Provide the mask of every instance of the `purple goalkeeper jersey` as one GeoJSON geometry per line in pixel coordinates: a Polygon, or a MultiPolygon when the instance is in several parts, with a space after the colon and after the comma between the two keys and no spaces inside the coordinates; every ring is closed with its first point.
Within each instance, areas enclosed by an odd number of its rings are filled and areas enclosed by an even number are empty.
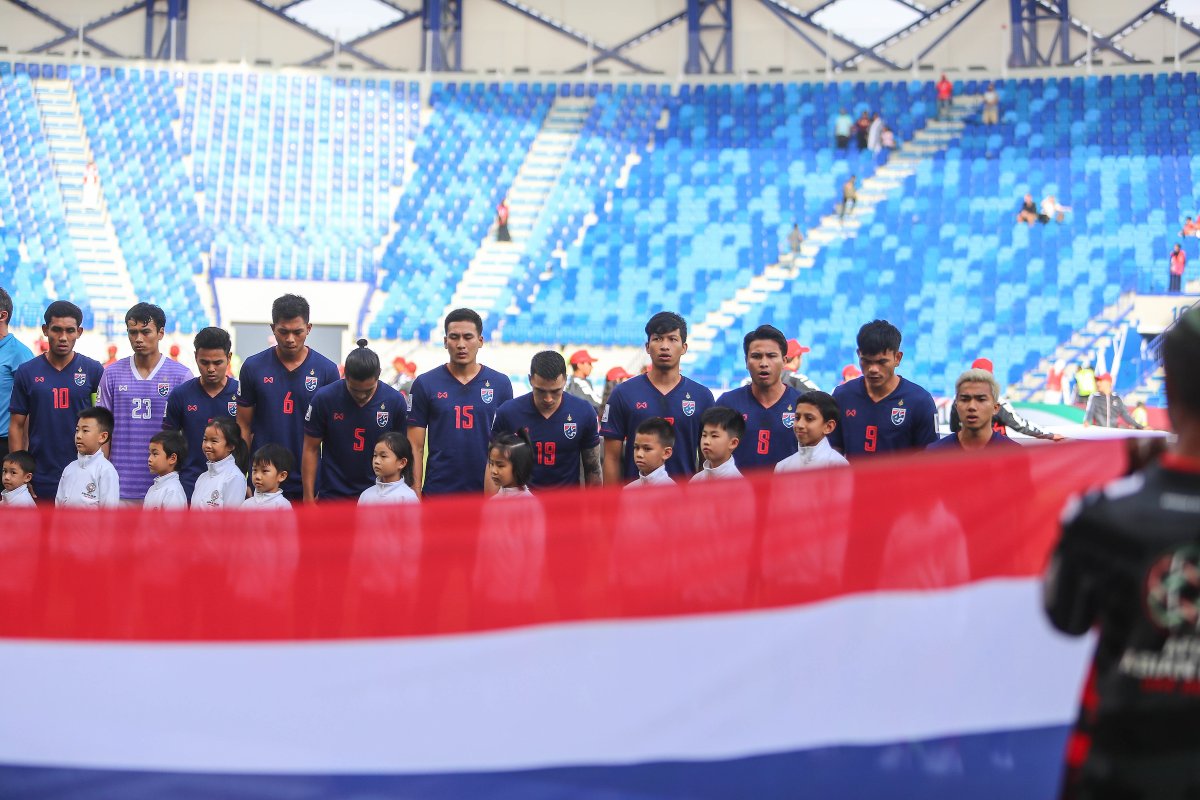
{"type": "Polygon", "coordinates": [[[193,378],[188,368],[163,354],[148,376],[143,379],[134,367],[132,356],[116,361],[105,369],[100,385],[97,404],[112,411],[114,418],[114,429],[109,459],[120,476],[120,496],[122,500],[142,500],[155,478],[147,467],[148,449],[151,437],[162,430],[169,395],[171,390],[193,378]]]}

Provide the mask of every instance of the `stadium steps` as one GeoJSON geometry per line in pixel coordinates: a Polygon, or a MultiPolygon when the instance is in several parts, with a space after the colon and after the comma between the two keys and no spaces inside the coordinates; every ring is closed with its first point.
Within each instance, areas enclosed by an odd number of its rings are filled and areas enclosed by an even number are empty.
{"type": "Polygon", "coordinates": [[[40,79],[34,83],[34,94],[39,110],[59,193],[62,198],[68,235],[77,258],[79,272],[92,308],[98,316],[121,319],[136,295],[115,230],[108,213],[101,179],[96,208],[85,207],[82,188],[86,164],[92,160],[92,151],[72,83],[68,80],[40,79]]]}
{"type": "Polygon", "coordinates": [[[911,141],[898,144],[885,165],[878,168],[875,174],[863,180],[859,188],[856,207],[843,220],[835,213],[822,217],[819,226],[809,231],[797,257],[785,254],[778,263],[770,265],[723,301],[690,332],[689,350],[693,361],[700,354],[711,350],[718,332],[728,327],[798,275],[800,270],[812,268],[820,251],[826,246],[841,239],[854,237],[873,214],[875,208],[890,196],[903,191],[907,179],[914,175],[923,160],[937,156],[954,144],[965,127],[964,119],[977,110],[982,101],[980,96],[963,96],[956,101],[948,119],[930,119],[923,128],[915,131],[911,141]]]}
{"type": "Polygon", "coordinates": [[[527,243],[567,162],[570,158],[594,103],[592,98],[558,97],[549,109],[508,192],[510,243],[496,242],[494,230],[490,231],[464,273],[439,320],[455,308],[468,307],[476,310],[486,319],[491,313],[502,314],[506,309],[497,307],[510,284],[519,278],[527,243]]]}
{"type": "Polygon", "coordinates": [[[1061,343],[1052,354],[1042,359],[1035,368],[1026,373],[1012,394],[1013,399],[1028,402],[1041,400],[1050,371],[1056,362],[1062,360],[1067,365],[1084,363],[1093,364],[1097,361],[1097,351],[1102,348],[1106,350],[1122,328],[1128,324],[1134,309],[1135,292],[1125,292],[1112,304],[1107,306],[1086,322],[1082,329],[1075,332],[1068,341],[1061,343]]]}

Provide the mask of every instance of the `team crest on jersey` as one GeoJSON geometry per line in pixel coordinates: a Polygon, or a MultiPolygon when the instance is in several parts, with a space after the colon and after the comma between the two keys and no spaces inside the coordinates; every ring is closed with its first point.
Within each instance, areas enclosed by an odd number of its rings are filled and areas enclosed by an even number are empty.
{"type": "Polygon", "coordinates": [[[781,414],[782,424],[789,429],[794,429],[795,413],[793,412],[785,412],[781,414]]]}
{"type": "Polygon", "coordinates": [[[74,374],[74,382],[76,385],[81,387],[85,385],[87,381],[87,375],[81,371],[74,374]]]}
{"type": "Polygon", "coordinates": [[[693,416],[696,408],[695,401],[687,400],[682,401],[682,409],[685,416],[693,416]]]}
{"type": "Polygon", "coordinates": [[[305,376],[304,385],[306,390],[310,392],[315,391],[318,385],[318,379],[313,370],[310,370],[310,375],[305,376]]]}
{"type": "Polygon", "coordinates": [[[577,424],[572,419],[571,415],[568,415],[568,421],[564,423],[563,428],[564,434],[568,440],[572,440],[577,436],[577,424]]]}
{"type": "Polygon", "coordinates": [[[899,426],[905,421],[907,409],[898,407],[891,410],[891,420],[894,425],[899,426]]]}
{"type": "Polygon", "coordinates": [[[383,428],[387,426],[390,414],[386,411],[378,411],[377,414],[376,419],[378,427],[383,428]]]}
{"type": "Polygon", "coordinates": [[[171,387],[168,382],[159,382],[157,386],[158,394],[162,397],[167,397],[170,391],[171,387]]]}
{"type": "Polygon", "coordinates": [[[236,401],[227,401],[227,410],[230,416],[236,417],[237,411],[237,405],[236,401]]]}
{"type": "Polygon", "coordinates": [[[485,381],[485,387],[481,389],[481,400],[486,404],[492,403],[494,396],[494,391],[490,386],[490,381],[485,381]]]}

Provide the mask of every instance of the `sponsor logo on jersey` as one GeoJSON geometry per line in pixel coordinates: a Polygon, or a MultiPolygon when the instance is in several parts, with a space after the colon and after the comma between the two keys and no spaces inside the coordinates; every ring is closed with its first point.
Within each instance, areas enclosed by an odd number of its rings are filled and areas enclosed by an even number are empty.
{"type": "Polygon", "coordinates": [[[384,428],[388,425],[390,414],[386,411],[378,411],[377,414],[376,419],[378,427],[384,428]]]}
{"type": "Polygon", "coordinates": [[[161,397],[167,397],[171,389],[170,382],[159,382],[157,387],[158,393],[161,397]]]}
{"type": "Polygon", "coordinates": [[[795,417],[794,412],[784,412],[781,416],[784,427],[790,429],[794,428],[795,417]]]}
{"type": "Polygon", "coordinates": [[[33,379],[35,383],[44,383],[45,381],[45,377],[43,376],[37,376],[33,379]]]}
{"type": "Polygon", "coordinates": [[[449,392],[443,392],[439,391],[438,393],[437,391],[437,399],[448,399],[449,394],[447,393],[449,392]]]}
{"type": "Polygon", "coordinates": [[[232,400],[227,402],[227,410],[230,416],[236,416],[237,412],[237,405],[236,401],[232,400]]]}
{"type": "Polygon", "coordinates": [[[891,410],[891,420],[894,425],[899,426],[905,421],[907,409],[898,407],[891,410]]]}
{"type": "Polygon", "coordinates": [[[845,416],[850,417],[856,417],[857,409],[847,409],[845,412],[845,416]]]}
{"type": "Polygon", "coordinates": [[[682,401],[682,409],[685,416],[693,416],[696,409],[695,401],[687,400],[682,401]]]}
{"type": "Polygon", "coordinates": [[[127,392],[128,390],[128,386],[126,385],[118,385],[118,392],[127,392]]]}
{"type": "Polygon", "coordinates": [[[636,402],[635,407],[638,410],[643,410],[648,409],[648,402],[636,402]]]}
{"type": "Polygon", "coordinates": [[[318,386],[318,379],[313,372],[310,371],[310,375],[305,376],[304,384],[306,391],[312,392],[315,391],[318,386]]]}
{"type": "Polygon", "coordinates": [[[195,412],[199,410],[197,405],[190,404],[185,408],[189,412],[195,412]]]}
{"type": "MultiPolygon", "coordinates": [[[[345,418],[345,414],[341,412],[333,412],[333,421],[343,421],[345,418]]],[[[309,410],[306,414],[306,419],[311,419],[311,406],[309,410]]]]}
{"type": "Polygon", "coordinates": [[[564,434],[567,439],[571,440],[575,439],[577,432],[577,423],[571,422],[565,422],[563,425],[564,434]]]}
{"type": "Polygon", "coordinates": [[[274,380],[274,376],[263,376],[263,384],[273,384],[274,380]]]}
{"type": "Polygon", "coordinates": [[[87,377],[85,373],[81,372],[77,372],[74,376],[74,381],[76,385],[81,387],[85,385],[87,381],[87,377]]]}

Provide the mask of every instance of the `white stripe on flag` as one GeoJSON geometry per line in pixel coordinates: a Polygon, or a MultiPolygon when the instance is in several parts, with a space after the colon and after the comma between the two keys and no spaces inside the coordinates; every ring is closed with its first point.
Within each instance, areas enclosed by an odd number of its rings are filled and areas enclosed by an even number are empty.
{"type": "Polygon", "coordinates": [[[385,773],[468,771],[670,760],[712,760],[841,744],[867,744],[1065,724],[1073,718],[1090,643],[1059,638],[1041,619],[1035,580],[1023,579],[974,584],[951,591],[866,595],[775,611],[637,621],[571,624],[450,637],[307,643],[140,644],[0,640],[0,763],[190,771],[385,773]]]}

